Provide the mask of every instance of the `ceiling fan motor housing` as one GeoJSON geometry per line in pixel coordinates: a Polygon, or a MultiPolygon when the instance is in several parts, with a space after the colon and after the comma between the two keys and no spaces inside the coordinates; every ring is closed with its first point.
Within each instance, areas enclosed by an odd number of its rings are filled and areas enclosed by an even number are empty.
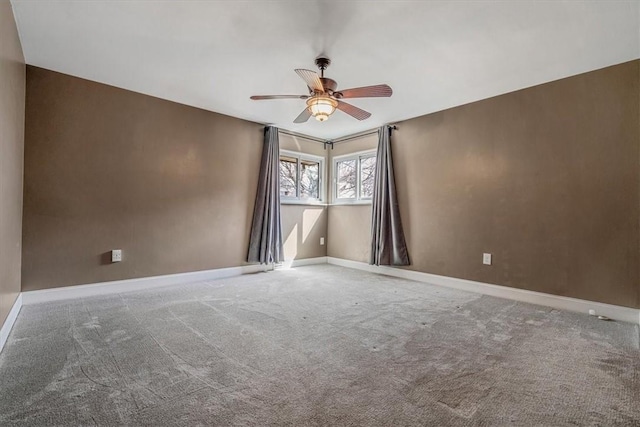
{"type": "Polygon", "coordinates": [[[325,92],[331,95],[333,94],[333,93],[337,88],[337,83],[335,80],[327,78],[321,77],[320,79],[324,88],[325,92]]]}

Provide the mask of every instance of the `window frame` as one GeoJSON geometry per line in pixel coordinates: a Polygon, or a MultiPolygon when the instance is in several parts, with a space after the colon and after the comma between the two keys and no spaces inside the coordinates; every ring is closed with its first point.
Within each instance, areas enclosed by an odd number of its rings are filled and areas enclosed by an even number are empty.
{"type": "Polygon", "coordinates": [[[333,204],[347,205],[372,204],[373,197],[362,197],[361,192],[362,183],[361,168],[361,163],[362,159],[372,157],[376,158],[376,168],[377,166],[377,149],[370,149],[333,157],[332,160],[332,198],[333,204]],[[356,198],[338,198],[338,163],[355,159],[356,163],[356,198]]]}
{"type": "Polygon", "coordinates": [[[283,149],[279,150],[279,162],[278,166],[280,167],[280,157],[284,156],[297,159],[296,190],[296,196],[294,197],[280,195],[280,204],[322,204],[324,200],[325,165],[325,161],[324,157],[314,155],[305,153],[283,149]],[[318,177],[319,181],[318,188],[318,198],[304,197],[300,197],[301,191],[301,161],[304,160],[319,163],[319,172],[318,177]]]}

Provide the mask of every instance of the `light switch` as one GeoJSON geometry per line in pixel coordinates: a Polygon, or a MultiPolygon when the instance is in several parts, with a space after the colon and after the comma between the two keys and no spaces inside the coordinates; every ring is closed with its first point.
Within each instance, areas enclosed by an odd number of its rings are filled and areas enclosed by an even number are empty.
{"type": "Polygon", "coordinates": [[[111,251],[111,257],[112,263],[118,262],[122,261],[122,250],[118,249],[111,251]]]}

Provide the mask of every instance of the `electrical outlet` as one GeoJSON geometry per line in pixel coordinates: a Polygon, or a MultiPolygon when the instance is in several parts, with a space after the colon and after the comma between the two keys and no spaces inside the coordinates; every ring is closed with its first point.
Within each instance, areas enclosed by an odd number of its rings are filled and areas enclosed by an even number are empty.
{"type": "Polygon", "coordinates": [[[111,253],[111,257],[112,263],[118,262],[122,261],[122,250],[118,249],[116,250],[112,250],[111,253]]]}
{"type": "Polygon", "coordinates": [[[326,238],[322,237],[320,239],[320,245],[324,245],[325,243],[325,239],[326,238]]]}
{"type": "Polygon", "coordinates": [[[492,254],[488,253],[483,253],[483,264],[486,265],[492,265],[492,254]]]}

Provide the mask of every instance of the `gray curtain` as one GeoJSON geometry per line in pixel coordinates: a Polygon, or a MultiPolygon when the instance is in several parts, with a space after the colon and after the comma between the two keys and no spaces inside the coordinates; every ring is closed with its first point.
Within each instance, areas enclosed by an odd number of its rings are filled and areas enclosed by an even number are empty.
{"type": "Polygon", "coordinates": [[[282,231],[280,209],[279,156],[279,144],[278,127],[266,127],[264,131],[264,141],[258,187],[257,191],[250,237],[248,256],[248,262],[265,264],[283,262],[283,252],[282,231]]]}
{"type": "Polygon", "coordinates": [[[392,128],[386,125],[379,129],[379,140],[377,153],[374,194],[373,198],[370,259],[369,264],[376,265],[394,265],[398,266],[410,264],[408,251],[401,222],[395,184],[390,140],[392,128]]]}

